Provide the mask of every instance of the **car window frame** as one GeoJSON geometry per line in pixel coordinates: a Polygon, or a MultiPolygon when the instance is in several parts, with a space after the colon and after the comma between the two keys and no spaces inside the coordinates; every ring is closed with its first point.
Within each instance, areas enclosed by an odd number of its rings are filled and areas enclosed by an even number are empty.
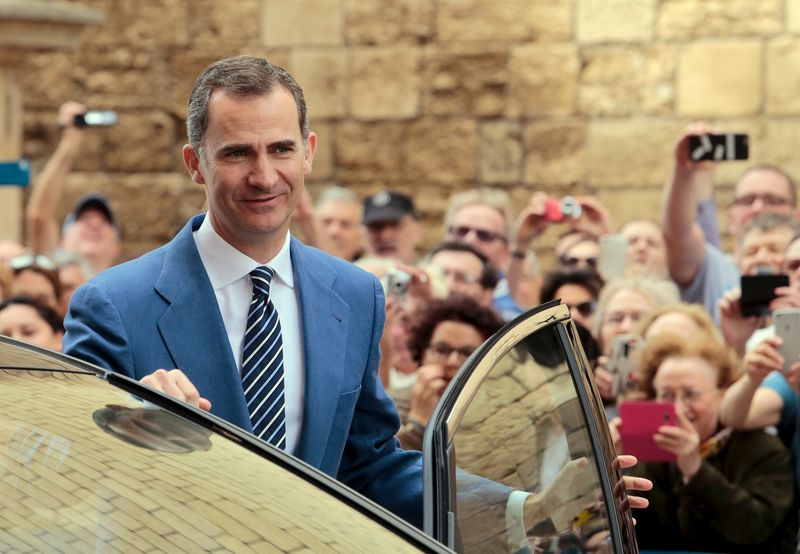
{"type": "Polygon", "coordinates": [[[507,324],[480,347],[467,359],[446,388],[430,419],[423,438],[424,495],[425,499],[424,530],[433,538],[451,548],[455,547],[455,520],[452,508],[456,502],[454,486],[456,468],[449,465],[453,453],[448,448],[448,433],[454,417],[461,417],[495,362],[524,337],[548,327],[555,327],[557,337],[564,351],[567,364],[595,454],[596,468],[604,495],[613,545],[616,552],[637,552],[630,507],[622,484],[622,472],[613,461],[616,456],[608,427],[598,426],[598,421],[605,421],[602,403],[567,307],[557,299],[534,308],[507,324]],[[487,361],[488,355],[493,355],[492,361],[487,361]],[[453,415],[459,409],[460,416],[453,415]],[[616,486],[618,494],[613,494],[616,486]]]}
{"type": "Polygon", "coordinates": [[[388,531],[400,536],[411,545],[425,552],[452,552],[449,548],[388,510],[314,467],[262,440],[213,414],[201,410],[122,374],[104,369],[79,359],[5,336],[0,335],[0,344],[7,344],[40,354],[59,362],[73,366],[78,369],[8,366],[0,364],[0,371],[30,371],[92,375],[114,387],[199,425],[236,443],[249,451],[316,486],[383,527],[388,531]]]}

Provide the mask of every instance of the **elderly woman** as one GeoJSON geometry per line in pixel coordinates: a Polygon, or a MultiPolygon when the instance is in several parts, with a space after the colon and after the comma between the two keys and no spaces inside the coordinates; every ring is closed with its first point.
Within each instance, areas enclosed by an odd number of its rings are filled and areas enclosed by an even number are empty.
{"type": "Polygon", "coordinates": [[[423,433],[435,406],[447,385],[471,353],[502,327],[503,322],[493,310],[481,306],[471,299],[463,296],[453,296],[445,300],[433,300],[413,317],[408,344],[412,357],[420,366],[417,380],[412,389],[407,420],[397,436],[404,448],[421,450],[423,433]]]}
{"type": "Polygon", "coordinates": [[[796,513],[793,509],[793,476],[788,453],[778,439],[761,430],[735,431],[721,427],[718,413],[724,391],[735,379],[736,358],[724,344],[707,335],[700,334],[690,340],[670,333],[649,339],[642,353],[641,364],[644,388],[649,398],[676,404],[677,425],[661,425],[653,437],[657,445],[676,456],[676,462],[645,463],[635,470],[636,474],[653,480],[654,488],[644,495],[650,500],[650,508],[637,514],[637,537],[640,547],[673,550],[715,552],[795,552],[796,513]]]}
{"type": "Polygon", "coordinates": [[[677,302],[679,294],[676,286],[671,282],[640,278],[631,278],[609,282],[602,290],[599,298],[597,310],[594,317],[594,335],[599,343],[602,356],[595,371],[595,378],[598,389],[603,400],[610,404],[615,402],[613,387],[614,376],[606,369],[607,358],[611,353],[612,338],[621,335],[632,334],[640,321],[652,311],[662,306],[677,302]]]}

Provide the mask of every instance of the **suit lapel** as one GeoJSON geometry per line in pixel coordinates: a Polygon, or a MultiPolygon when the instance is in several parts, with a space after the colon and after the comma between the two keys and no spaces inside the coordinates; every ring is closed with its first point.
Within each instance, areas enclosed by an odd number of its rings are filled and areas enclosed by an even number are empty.
{"type": "Polygon", "coordinates": [[[158,327],[165,344],[178,368],[184,372],[203,397],[208,398],[212,404],[211,412],[249,431],[251,427],[241,386],[236,386],[240,381],[238,369],[233,357],[214,292],[197,250],[192,234],[200,225],[203,219],[201,214],[192,219],[180,232],[171,243],[165,255],[163,268],[155,284],[156,291],[170,303],[158,322],[158,327]]]}
{"type": "Polygon", "coordinates": [[[349,306],[331,289],[336,277],[336,271],[323,256],[318,255],[311,249],[292,239],[291,248],[292,261],[300,305],[303,331],[302,336],[305,360],[305,396],[302,428],[296,455],[314,467],[319,467],[323,457],[338,404],[348,339],[349,306]]]}

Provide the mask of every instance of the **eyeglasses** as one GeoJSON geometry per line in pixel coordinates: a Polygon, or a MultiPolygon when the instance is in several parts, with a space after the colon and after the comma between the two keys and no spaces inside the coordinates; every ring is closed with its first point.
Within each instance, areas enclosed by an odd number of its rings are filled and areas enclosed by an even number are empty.
{"type": "Polygon", "coordinates": [[[461,360],[466,360],[474,351],[478,347],[469,347],[455,348],[448,344],[441,342],[430,344],[427,350],[432,357],[440,361],[448,359],[455,351],[461,360]]]}
{"type": "Polygon", "coordinates": [[[451,236],[460,239],[464,239],[470,232],[474,232],[475,235],[480,242],[489,243],[498,240],[505,242],[507,241],[506,237],[501,234],[486,230],[465,226],[450,226],[448,231],[451,236]]]}
{"type": "Polygon", "coordinates": [[[559,262],[562,266],[570,268],[581,267],[590,267],[596,270],[598,261],[596,257],[581,258],[572,256],[562,256],[559,258],[559,262]]]}
{"type": "Polygon", "coordinates": [[[786,269],[787,270],[791,272],[797,271],[800,267],[800,259],[794,259],[788,260],[789,259],[785,260],[784,265],[786,269]]]}
{"type": "Polygon", "coordinates": [[[54,261],[48,257],[43,255],[24,254],[22,255],[13,257],[9,259],[8,263],[11,269],[15,271],[20,271],[32,267],[37,267],[49,271],[55,271],[58,267],[54,261]]]}
{"type": "Polygon", "coordinates": [[[480,278],[479,276],[471,275],[465,273],[461,271],[443,269],[442,274],[446,277],[451,277],[453,281],[457,283],[468,284],[472,284],[478,282],[480,278]]]}
{"type": "Polygon", "coordinates": [[[792,200],[780,196],[768,193],[763,194],[747,194],[734,199],[731,204],[733,206],[742,206],[740,207],[750,206],[754,204],[756,200],[761,200],[762,203],[767,206],[780,206],[790,204],[792,200]]]}
{"type": "Polygon", "coordinates": [[[574,309],[578,311],[582,317],[588,317],[592,315],[596,308],[596,300],[590,300],[581,303],[572,305],[568,304],[567,305],[570,310],[574,309]]]}
{"type": "Polygon", "coordinates": [[[604,323],[615,326],[621,325],[626,319],[630,320],[632,324],[637,324],[644,314],[637,312],[611,312],[606,314],[603,319],[604,323]]]}
{"type": "Polygon", "coordinates": [[[694,404],[698,402],[709,392],[715,389],[710,389],[702,391],[699,391],[691,389],[680,391],[679,395],[672,391],[668,390],[656,391],[656,396],[657,400],[667,402],[674,402],[679,398],[683,403],[694,404]]]}

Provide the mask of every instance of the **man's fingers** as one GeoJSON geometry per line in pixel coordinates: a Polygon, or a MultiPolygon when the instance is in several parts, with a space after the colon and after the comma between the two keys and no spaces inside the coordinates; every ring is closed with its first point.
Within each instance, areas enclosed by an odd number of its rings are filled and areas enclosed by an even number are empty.
{"type": "MultiPolygon", "coordinates": [[[[640,477],[628,476],[624,476],[623,481],[625,485],[625,489],[628,491],[650,491],[653,487],[653,483],[648,479],[640,477]]],[[[639,498],[637,497],[628,497],[631,498],[639,498]]],[[[617,458],[623,457],[622,455],[617,458]]]]}
{"type": "Polygon", "coordinates": [[[615,468],[622,469],[629,468],[635,466],[638,460],[635,456],[631,455],[619,455],[614,459],[614,464],[615,468]]]}
{"type": "Polygon", "coordinates": [[[633,495],[629,495],[628,498],[630,507],[636,509],[640,509],[647,508],[649,504],[649,500],[643,497],[633,495]]]}
{"type": "Polygon", "coordinates": [[[201,398],[196,388],[181,370],[175,369],[168,371],[160,369],[141,379],[140,382],[177,399],[204,410],[208,411],[211,406],[210,401],[201,398]]]}

